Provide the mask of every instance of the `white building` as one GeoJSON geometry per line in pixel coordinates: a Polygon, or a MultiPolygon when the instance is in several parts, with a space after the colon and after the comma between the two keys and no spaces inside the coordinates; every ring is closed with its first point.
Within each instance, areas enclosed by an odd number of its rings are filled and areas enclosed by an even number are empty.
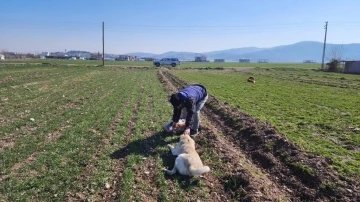
{"type": "Polygon", "coordinates": [[[225,59],[214,59],[214,62],[221,63],[225,62],[225,59]]]}
{"type": "Polygon", "coordinates": [[[265,59],[260,59],[259,58],[258,63],[269,63],[269,60],[265,59]]]}
{"type": "Polygon", "coordinates": [[[243,63],[250,63],[250,59],[246,58],[242,58],[238,60],[240,61],[238,62],[243,63]]]}
{"type": "Polygon", "coordinates": [[[201,56],[196,56],[195,58],[195,62],[207,62],[207,57],[204,55],[199,55],[201,56]]]}
{"type": "Polygon", "coordinates": [[[0,54],[0,60],[5,60],[5,56],[2,54],[0,54]]]}

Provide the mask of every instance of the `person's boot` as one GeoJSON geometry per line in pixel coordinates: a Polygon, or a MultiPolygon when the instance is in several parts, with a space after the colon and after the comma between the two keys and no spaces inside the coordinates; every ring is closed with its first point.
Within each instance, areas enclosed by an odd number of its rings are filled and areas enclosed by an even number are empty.
{"type": "Polygon", "coordinates": [[[198,136],[199,132],[196,130],[190,129],[190,135],[191,137],[195,137],[198,136]]]}

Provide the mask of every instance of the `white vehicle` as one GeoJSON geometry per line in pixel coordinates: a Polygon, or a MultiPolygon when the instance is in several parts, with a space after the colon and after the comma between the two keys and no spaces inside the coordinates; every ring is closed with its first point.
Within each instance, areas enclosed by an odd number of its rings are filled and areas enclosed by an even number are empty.
{"type": "Polygon", "coordinates": [[[171,65],[173,67],[177,67],[175,66],[180,65],[180,61],[176,58],[162,58],[164,59],[154,61],[153,65],[154,64],[157,67],[167,65],[171,65]]]}

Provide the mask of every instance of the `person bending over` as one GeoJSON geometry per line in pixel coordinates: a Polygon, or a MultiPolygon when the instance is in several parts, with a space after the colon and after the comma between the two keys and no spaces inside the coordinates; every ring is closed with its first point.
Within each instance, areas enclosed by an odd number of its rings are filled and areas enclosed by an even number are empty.
{"type": "Polygon", "coordinates": [[[169,100],[173,107],[172,128],[175,128],[177,123],[181,119],[185,119],[185,127],[184,134],[194,136],[198,135],[199,126],[200,118],[200,111],[204,105],[208,98],[207,90],[203,85],[197,84],[188,86],[176,93],[172,94],[169,100]]]}

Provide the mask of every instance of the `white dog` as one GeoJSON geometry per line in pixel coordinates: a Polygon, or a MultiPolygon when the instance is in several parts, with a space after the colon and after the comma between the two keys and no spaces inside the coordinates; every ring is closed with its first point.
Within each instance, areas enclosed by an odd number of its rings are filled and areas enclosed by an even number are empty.
{"type": "Polygon", "coordinates": [[[188,135],[180,135],[180,140],[175,148],[171,145],[168,145],[170,148],[173,155],[178,155],[177,159],[176,157],[174,168],[170,170],[165,169],[166,172],[171,175],[175,174],[177,170],[180,174],[190,176],[201,175],[210,171],[210,169],[208,166],[204,166],[198,154],[195,149],[195,141],[188,135]]]}

